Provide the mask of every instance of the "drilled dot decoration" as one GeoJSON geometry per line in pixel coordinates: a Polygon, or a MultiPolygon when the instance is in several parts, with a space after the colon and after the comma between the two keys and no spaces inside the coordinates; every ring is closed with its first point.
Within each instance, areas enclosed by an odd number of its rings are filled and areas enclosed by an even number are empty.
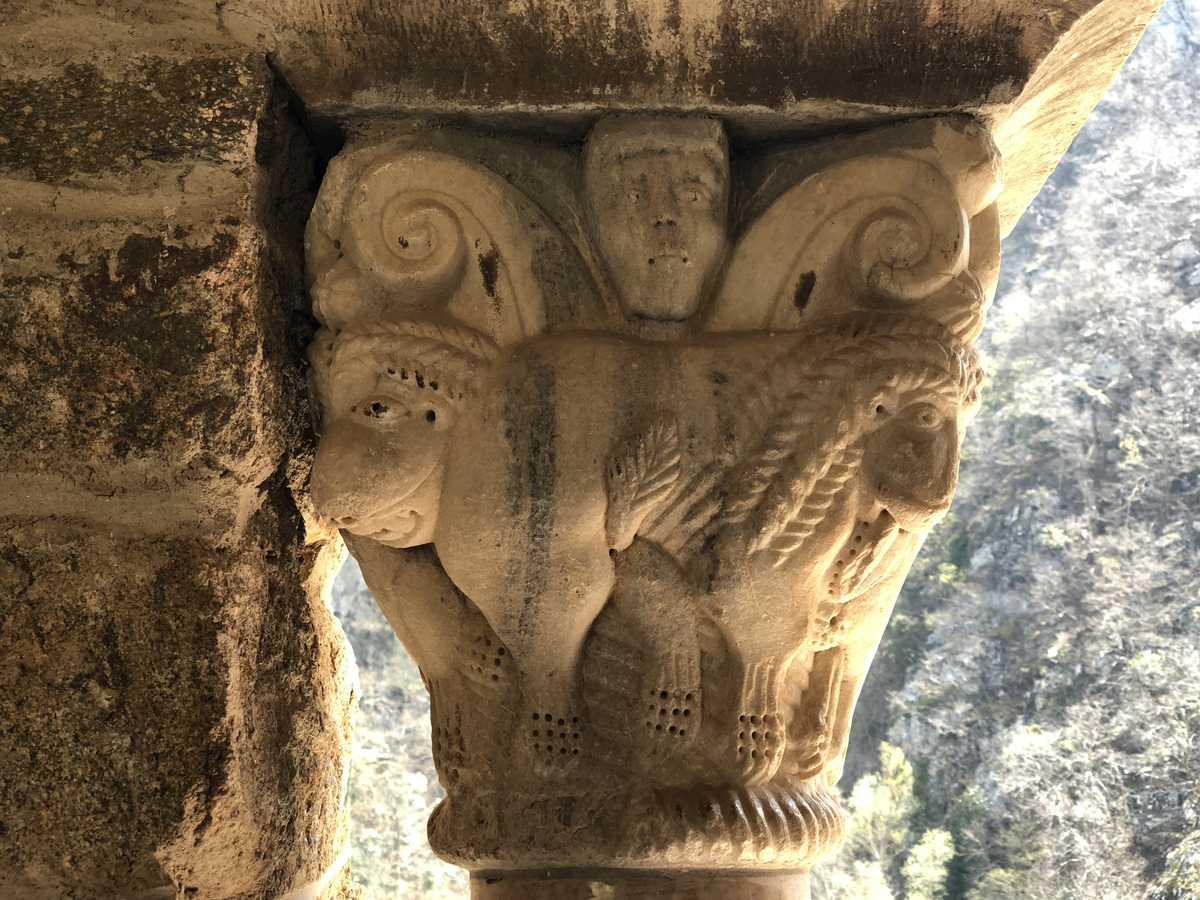
{"type": "Polygon", "coordinates": [[[580,756],[582,749],[582,728],[579,716],[556,716],[550,713],[532,713],[534,726],[530,731],[534,752],[540,755],[544,754],[543,761],[549,763],[553,760],[563,762],[580,756]]]}
{"type": "Polygon", "coordinates": [[[778,752],[782,737],[777,716],[771,714],[741,714],[738,719],[740,728],[738,735],[737,756],[754,760],[761,758],[773,759],[778,752]]]}
{"type": "Polygon", "coordinates": [[[489,637],[490,632],[476,632],[474,637],[464,646],[460,644],[458,649],[466,661],[465,673],[478,683],[489,684],[501,689],[511,681],[510,658],[508,652],[493,635],[489,637]]]}
{"type": "Polygon", "coordinates": [[[650,692],[650,701],[647,705],[647,718],[644,723],[647,728],[656,734],[671,736],[686,737],[688,733],[687,720],[691,718],[696,708],[697,695],[693,692],[680,689],[657,689],[650,692]]]}

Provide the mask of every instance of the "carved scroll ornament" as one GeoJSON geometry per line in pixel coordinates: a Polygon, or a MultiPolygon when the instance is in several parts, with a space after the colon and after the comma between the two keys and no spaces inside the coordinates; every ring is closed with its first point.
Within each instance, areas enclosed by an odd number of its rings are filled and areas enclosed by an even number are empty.
{"type": "Polygon", "coordinates": [[[377,144],[333,160],[308,230],[309,281],[321,329],[309,353],[320,440],[311,485],[316,506],[341,528],[385,614],[421,668],[432,696],[435,762],[449,797],[432,814],[429,833],[436,852],[477,872],[590,867],[715,869],[805,867],[840,842],[843,816],[829,789],[840,773],[853,706],[897,592],[926,531],[945,513],[954,490],[962,431],[978,401],[980,371],[973,344],[993,289],[997,255],[995,151],[978,126],[940,119],[859,143],[817,166],[801,151],[780,151],[739,182],[720,123],[710,119],[649,117],[601,119],[580,157],[528,164],[559,187],[545,204],[483,164],[413,144],[377,144]]]}

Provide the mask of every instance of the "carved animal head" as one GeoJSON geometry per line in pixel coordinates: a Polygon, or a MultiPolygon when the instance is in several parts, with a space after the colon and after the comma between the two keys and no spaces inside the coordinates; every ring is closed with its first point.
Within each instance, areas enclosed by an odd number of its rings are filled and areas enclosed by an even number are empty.
{"type": "Polygon", "coordinates": [[[875,415],[879,421],[867,440],[862,464],[864,480],[881,506],[886,509],[903,529],[910,532],[923,532],[943,517],[948,509],[957,484],[960,430],[957,404],[943,403],[940,394],[916,394],[877,404],[875,415]]]}
{"type": "Polygon", "coordinates": [[[595,126],[588,140],[585,161],[585,188],[594,234],[618,290],[627,316],[661,321],[682,321],[696,313],[725,254],[729,171],[727,143],[719,121],[699,118],[642,117],[605,119],[595,126]]]}
{"type": "MultiPolygon", "coordinates": [[[[978,406],[980,373],[973,350],[948,338],[939,343],[931,343],[924,359],[919,356],[893,360],[894,370],[867,398],[862,420],[864,436],[861,482],[879,506],[887,511],[904,531],[922,533],[942,518],[948,510],[956,487],[961,440],[966,422],[978,406]]],[[[923,342],[915,342],[910,350],[918,349],[923,342]]]]}
{"type": "Polygon", "coordinates": [[[410,547],[432,541],[440,497],[443,455],[463,404],[468,402],[477,378],[495,352],[494,344],[473,329],[432,321],[374,318],[359,320],[336,335],[324,329],[309,348],[311,389],[317,408],[320,439],[311,479],[311,493],[317,509],[339,527],[394,547],[410,547]]]}

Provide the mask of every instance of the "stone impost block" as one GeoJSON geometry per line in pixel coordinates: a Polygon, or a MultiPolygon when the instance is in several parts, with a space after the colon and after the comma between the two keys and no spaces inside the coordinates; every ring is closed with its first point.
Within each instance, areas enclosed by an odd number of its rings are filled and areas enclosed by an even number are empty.
{"type": "Polygon", "coordinates": [[[369,4],[348,0],[232,0],[223,7],[228,28],[247,41],[265,41],[318,127],[336,131],[400,113],[473,121],[486,126],[580,140],[599,115],[623,109],[705,113],[722,117],[736,145],[881,123],[915,115],[953,111],[977,114],[993,132],[1010,168],[998,211],[1006,234],[1044,181],[1134,45],[1162,0],[1057,0],[1051,3],[998,0],[950,0],[936,3],[905,0],[657,0],[489,3],[478,0],[386,0],[369,4]]]}

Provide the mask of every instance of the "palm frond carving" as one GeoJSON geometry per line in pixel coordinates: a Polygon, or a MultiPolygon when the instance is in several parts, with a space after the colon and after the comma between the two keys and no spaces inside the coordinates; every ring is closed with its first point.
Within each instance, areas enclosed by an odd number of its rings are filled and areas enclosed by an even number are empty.
{"type": "Polygon", "coordinates": [[[680,446],[678,426],[674,418],[662,418],[629,437],[614,455],[605,478],[608,495],[607,532],[610,547],[622,550],[629,545],[650,510],[664,501],[675,487],[680,475],[680,446]]]}

